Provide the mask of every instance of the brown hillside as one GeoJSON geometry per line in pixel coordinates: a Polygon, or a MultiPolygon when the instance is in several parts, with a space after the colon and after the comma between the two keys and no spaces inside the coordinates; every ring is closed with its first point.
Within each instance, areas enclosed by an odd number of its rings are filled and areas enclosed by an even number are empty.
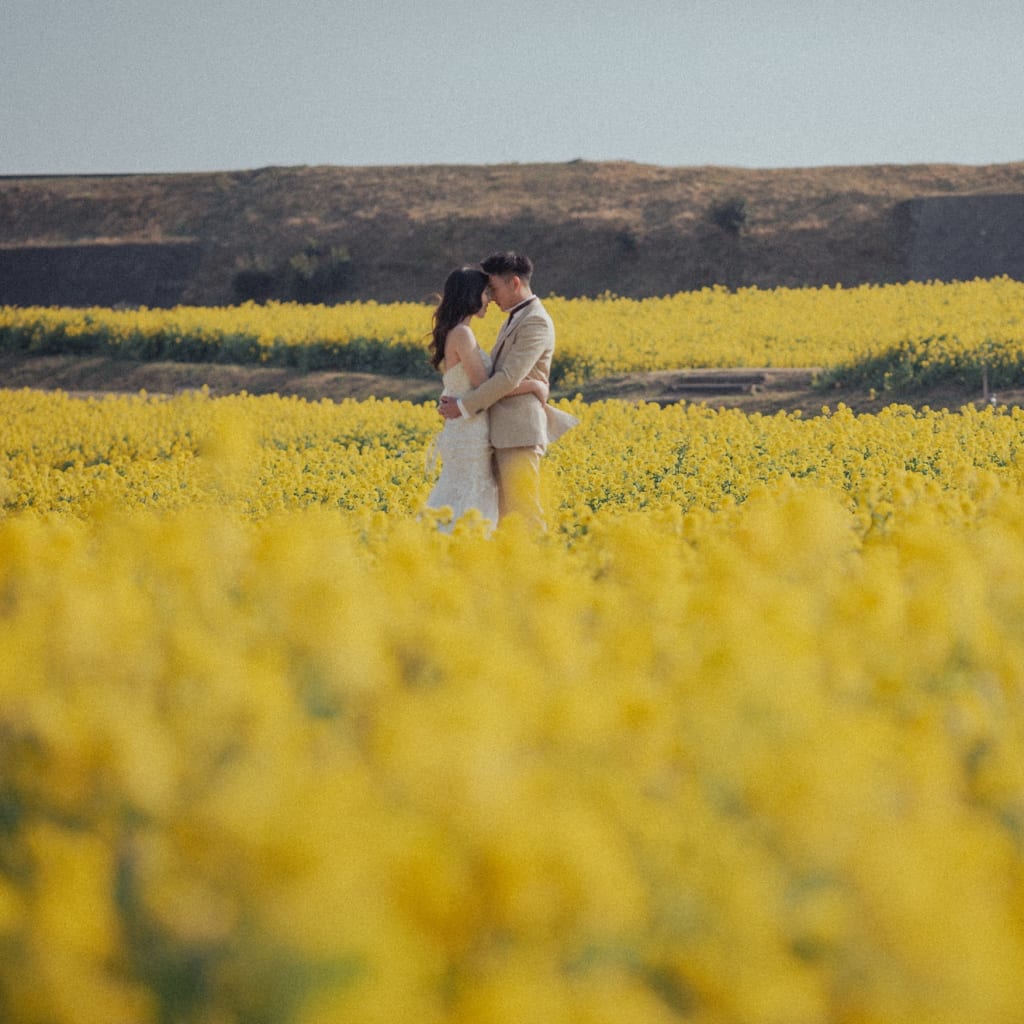
{"type": "MultiPolygon", "coordinates": [[[[220,304],[235,301],[234,279],[240,269],[281,265],[311,246],[348,251],[350,271],[335,299],[421,300],[437,289],[450,267],[503,247],[529,252],[537,264],[536,287],[542,294],[593,295],[606,291],[637,298],[720,284],[731,287],[879,283],[909,279],[916,220],[907,201],[930,197],[1015,196],[1024,193],[1024,163],[988,166],[926,165],[767,170],[657,167],[633,162],[488,166],[298,167],[211,174],[0,178],[0,301],[19,302],[16,289],[51,276],[50,301],[71,301],[59,295],[73,265],[81,286],[72,300],[84,305],[111,280],[134,281],[123,302],[220,304]],[[738,234],[718,226],[709,217],[714,206],[742,199],[747,218],[738,234]],[[156,253],[174,247],[178,262],[156,253]]],[[[927,273],[928,260],[916,259],[917,273],[927,273]]]]}

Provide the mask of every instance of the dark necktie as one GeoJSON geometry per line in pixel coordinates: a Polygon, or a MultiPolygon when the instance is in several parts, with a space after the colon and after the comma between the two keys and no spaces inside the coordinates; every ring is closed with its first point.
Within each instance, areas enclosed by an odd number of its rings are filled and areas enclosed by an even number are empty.
{"type": "Polygon", "coordinates": [[[513,308],[509,313],[505,324],[504,329],[507,330],[515,314],[527,306],[533,301],[534,297],[532,297],[513,307],[513,308]]]}

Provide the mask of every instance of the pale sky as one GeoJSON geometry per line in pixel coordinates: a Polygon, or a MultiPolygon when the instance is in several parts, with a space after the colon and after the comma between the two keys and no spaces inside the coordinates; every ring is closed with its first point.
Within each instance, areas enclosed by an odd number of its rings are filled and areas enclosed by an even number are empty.
{"type": "Polygon", "coordinates": [[[755,168],[930,162],[980,164],[1024,161],[1024,0],[619,0],[526,0],[484,3],[436,0],[0,0],[0,174],[212,171],[300,165],[478,164],[618,160],[673,166],[719,165],[755,168]]]}

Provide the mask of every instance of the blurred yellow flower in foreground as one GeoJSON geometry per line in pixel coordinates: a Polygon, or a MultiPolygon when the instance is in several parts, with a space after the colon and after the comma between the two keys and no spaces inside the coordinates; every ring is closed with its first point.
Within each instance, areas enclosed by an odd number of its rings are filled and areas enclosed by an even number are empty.
{"type": "Polygon", "coordinates": [[[1024,965],[1024,531],[1018,411],[917,412],[896,405],[875,416],[752,416],[688,406],[565,403],[582,422],[544,460],[547,535],[510,522],[490,536],[469,522],[446,536],[421,509],[433,481],[424,456],[438,425],[434,409],[396,402],[308,403],[271,397],[76,398],[2,391],[0,543],[0,1017],[26,1024],[382,1021],[491,1022],[860,1022],[1018,1021],[1024,965]]]}

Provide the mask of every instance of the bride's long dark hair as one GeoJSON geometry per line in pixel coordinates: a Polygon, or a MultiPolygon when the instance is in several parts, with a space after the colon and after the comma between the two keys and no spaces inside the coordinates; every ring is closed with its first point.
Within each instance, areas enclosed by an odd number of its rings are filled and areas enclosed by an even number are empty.
{"type": "Polygon", "coordinates": [[[445,282],[443,294],[433,314],[433,326],[430,345],[430,362],[435,369],[439,369],[444,358],[445,340],[449,331],[469,315],[479,312],[483,307],[483,295],[488,283],[488,276],[477,268],[463,267],[450,272],[445,282]]]}

